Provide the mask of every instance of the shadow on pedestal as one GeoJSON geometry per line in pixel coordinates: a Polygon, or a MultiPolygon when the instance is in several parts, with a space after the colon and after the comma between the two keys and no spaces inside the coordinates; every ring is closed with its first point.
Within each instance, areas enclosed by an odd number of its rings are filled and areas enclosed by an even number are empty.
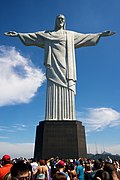
{"type": "Polygon", "coordinates": [[[41,159],[49,159],[50,157],[54,157],[58,156],[60,158],[64,158],[68,159],[73,158],[86,157],[87,153],[86,146],[85,131],[84,127],[80,121],[75,121],[77,120],[71,121],[64,120],[60,121],[45,121],[39,122],[39,125],[37,126],[36,133],[35,149],[34,154],[34,158],[38,160],[41,159]]]}

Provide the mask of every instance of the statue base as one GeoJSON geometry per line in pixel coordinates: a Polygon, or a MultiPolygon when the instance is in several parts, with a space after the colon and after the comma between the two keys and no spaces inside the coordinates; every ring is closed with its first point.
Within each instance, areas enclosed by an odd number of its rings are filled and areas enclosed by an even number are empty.
{"type": "Polygon", "coordinates": [[[34,153],[34,158],[38,160],[41,159],[49,159],[49,158],[58,156],[59,158],[63,158],[68,159],[72,158],[76,159],[80,157],[86,157],[87,153],[86,147],[85,130],[84,126],[82,126],[82,122],[74,120],[63,120],[59,121],[53,120],[54,121],[49,120],[45,121],[41,121],[37,127],[36,132],[35,148],[34,153]]]}

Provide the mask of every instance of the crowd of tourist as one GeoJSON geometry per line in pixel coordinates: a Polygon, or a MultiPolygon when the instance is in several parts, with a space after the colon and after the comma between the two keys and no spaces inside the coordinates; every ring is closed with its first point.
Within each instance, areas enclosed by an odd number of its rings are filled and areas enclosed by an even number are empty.
{"type": "Polygon", "coordinates": [[[60,159],[59,157],[51,158],[47,160],[42,160],[36,161],[33,159],[19,158],[11,159],[11,158],[8,154],[4,155],[0,161],[0,180],[93,180],[120,180],[120,173],[119,162],[116,160],[113,161],[109,156],[106,160],[98,159],[96,160],[90,159],[81,158],[77,159],[60,159]]]}

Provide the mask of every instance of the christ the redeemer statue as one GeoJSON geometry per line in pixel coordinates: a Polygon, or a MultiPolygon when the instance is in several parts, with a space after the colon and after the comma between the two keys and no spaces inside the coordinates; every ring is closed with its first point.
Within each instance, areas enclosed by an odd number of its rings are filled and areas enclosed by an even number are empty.
{"type": "Polygon", "coordinates": [[[91,34],[84,34],[72,31],[69,31],[65,29],[65,16],[63,15],[59,15],[56,17],[55,28],[53,31],[41,31],[33,33],[18,33],[14,31],[10,31],[6,33],[5,34],[5,35],[14,37],[18,37],[23,43],[24,45],[29,46],[37,46],[41,48],[44,48],[44,64],[46,68],[47,88],[46,100],[46,104],[45,119],[48,120],[76,120],[75,105],[76,83],[76,69],[75,52],[75,48],[78,48],[86,46],[92,46],[96,45],[100,38],[101,37],[106,36],[110,36],[114,34],[114,32],[109,31],[105,31],[101,33],[91,34]]]}

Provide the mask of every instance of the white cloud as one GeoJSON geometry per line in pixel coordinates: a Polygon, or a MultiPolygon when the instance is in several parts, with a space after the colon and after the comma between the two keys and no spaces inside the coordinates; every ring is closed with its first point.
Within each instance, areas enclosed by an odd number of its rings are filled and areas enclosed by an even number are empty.
{"type": "Polygon", "coordinates": [[[5,136],[0,136],[0,139],[7,139],[9,137],[5,136]]]}
{"type": "Polygon", "coordinates": [[[38,87],[40,87],[45,79],[45,77],[41,70],[35,67],[34,66],[31,61],[30,59],[24,57],[13,47],[0,46],[0,92],[0,106],[10,105],[12,104],[27,103],[34,97],[36,92],[37,92],[38,87]]]}
{"type": "Polygon", "coordinates": [[[0,131],[3,132],[1,131],[6,132],[7,132],[11,133],[19,131],[26,131],[27,130],[27,126],[23,124],[14,124],[16,125],[6,126],[0,126],[0,131]]]}
{"type": "Polygon", "coordinates": [[[16,124],[11,127],[11,128],[14,132],[19,131],[26,131],[27,130],[27,126],[23,124],[16,124]]]}
{"type": "Polygon", "coordinates": [[[109,126],[110,127],[116,126],[120,125],[120,113],[115,110],[111,108],[88,108],[90,109],[86,109],[86,111],[82,113],[78,113],[78,118],[81,122],[82,121],[86,128],[87,132],[94,131],[100,131],[109,126]]]}
{"type": "Polygon", "coordinates": [[[12,127],[11,129],[9,126],[0,126],[0,132],[15,132],[12,127]]]}
{"type": "Polygon", "coordinates": [[[33,157],[34,148],[34,144],[32,143],[12,143],[14,144],[7,142],[0,142],[0,150],[1,148],[0,153],[0,157],[1,159],[4,154],[8,154],[13,158],[17,158],[22,157],[29,158],[33,157]]]}

